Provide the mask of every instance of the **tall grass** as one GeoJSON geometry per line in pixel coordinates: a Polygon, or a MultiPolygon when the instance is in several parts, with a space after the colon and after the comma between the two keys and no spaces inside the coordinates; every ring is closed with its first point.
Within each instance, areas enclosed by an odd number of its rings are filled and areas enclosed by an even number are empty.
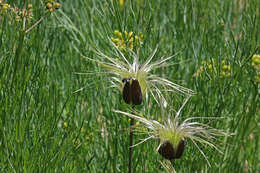
{"type": "MultiPolygon", "coordinates": [[[[181,116],[185,119],[189,116],[200,116],[207,117],[212,116],[224,118],[220,121],[212,122],[211,126],[233,132],[234,136],[224,139],[223,155],[209,148],[201,146],[211,164],[210,168],[197,149],[188,140],[183,156],[179,159],[174,161],[174,167],[177,172],[260,172],[259,137],[260,132],[259,93],[259,84],[255,80],[255,70],[251,64],[252,54],[260,54],[259,46],[260,24],[259,18],[260,6],[259,1],[238,1],[234,0],[226,1],[147,1],[143,0],[125,1],[121,7],[116,0],[99,1],[93,0],[84,0],[80,1],[63,1],[61,9],[51,15],[25,37],[18,65],[15,65],[15,51],[19,43],[17,31],[10,24],[8,20],[1,14],[0,21],[0,172],[127,172],[128,166],[128,143],[129,119],[113,112],[111,108],[123,110],[127,109],[117,90],[108,88],[109,84],[107,76],[96,73],[92,75],[79,75],[74,72],[101,72],[100,67],[82,57],[81,53],[88,57],[97,58],[92,48],[97,48],[110,55],[114,53],[109,40],[115,30],[142,33],[145,41],[139,51],[141,63],[146,60],[154,48],[159,45],[156,57],[169,56],[180,52],[170,63],[177,64],[154,72],[197,92],[188,103],[181,116]],[[202,66],[202,61],[211,62],[215,60],[215,72],[211,73],[205,67],[200,77],[194,77],[195,72],[202,66]],[[226,77],[221,76],[221,63],[222,59],[231,66],[230,76],[226,77]],[[81,92],[73,92],[85,86],[81,92]]],[[[133,172],[157,172],[164,171],[160,163],[163,159],[155,150],[158,145],[157,141],[149,141],[133,148],[133,172]]],[[[143,109],[152,119],[160,119],[160,112],[154,100],[148,99],[143,109]]],[[[34,21],[38,20],[42,14],[40,0],[33,2],[34,21]]],[[[169,97],[172,109],[178,110],[182,102],[182,98],[176,97],[169,97]]],[[[23,7],[23,2],[10,1],[12,6],[23,7]]],[[[134,144],[147,136],[143,136],[135,136],[134,144]]]]}

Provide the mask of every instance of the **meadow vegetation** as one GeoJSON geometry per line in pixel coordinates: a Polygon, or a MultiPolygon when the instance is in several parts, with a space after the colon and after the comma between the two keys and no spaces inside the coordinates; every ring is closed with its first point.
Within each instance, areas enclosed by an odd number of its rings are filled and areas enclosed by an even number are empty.
{"type": "MultiPolygon", "coordinates": [[[[170,1],[162,0],[90,0],[70,1],[44,0],[30,1],[0,0],[0,172],[118,172],[127,172],[129,148],[130,117],[142,120],[134,122],[138,132],[134,131],[133,144],[137,144],[151,135],[142,122],[163,123],[171,114],[172,120],[177,112],[180,123],[191,117],[203,117],[195,120],[214,128],[209,132],[217,134],[213,144],[219,147],[222,153],[204,143],[198,143],[197,147],[189,137],[185,142],[185,149],[181,157],[168,163],[157,151],[159,140],[148,140],[132,148],[132,172],[205,172],[260,172],[260,110],[260,0],[222,0],[210,1],[174,0],[170,1]],[[150,71],[155,76],[159,76],[183,87],[181,94],[171,88],[153,85],[143,97],[143,102],[133,110],[124,101],[122,94],[123,83],[112,77],[110,71],[119,72],[105,64],[114,58],[117,65],[121,63],[120,58],[123,54],[129,62],[134,62],[133,57],[138,56],[140,64],[145,64],[154,52],[153,62],[162,62],[159,67],[150,71]],[[216,133],[215,129],[223,130],[227,136],[216,133]],[[191,98],[186,104],[186,94],[191,98]],[[202,156],[202,150],[208,160],[202,156]],[[164,62],[163,58],[171,57],[164,62]]],[[[147,83],[140,83],[142,89],[147,83]]],[[[159,78],[153,77],[160,85],[159,78]]],[[[124,72],[122,77],[129,77],[124,72]]],[[[148,80],[153,81],[152,75],[148,80]]],[[[205,135],[204,130],[200,135],[205,135]]]]}

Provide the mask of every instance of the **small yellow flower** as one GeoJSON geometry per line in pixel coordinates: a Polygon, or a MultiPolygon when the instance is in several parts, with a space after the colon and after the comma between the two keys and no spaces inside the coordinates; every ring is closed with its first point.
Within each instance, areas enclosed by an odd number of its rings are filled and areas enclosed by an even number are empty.
{"type": "Polygon", "coordinates": [[[126,48],[126,46],[124,40],[118,38],[114,38],[112,37],[111,39],[115,44],[117,48],[121,50],[126,48]]]}
{"type": "Polygon", "coordinates": [[[260,63],[260,55],[255,54],[254,56],[253,54],[252,61],[258,64],[260,63]]]}
{"type": "Polygon", "coordinates": [[[128,35],[126,31],[126,37],[127,35],[128,39],[132,38],[133,32],[129,32],[128,35]]]}
{"type": "MultiPolygon", "coordinates": [[[[210,60],[212,61],[202,61],[202,66],[200,66],[198,70],[195,72],[193,76],[196,77],[200,77],[202,73],[203,72],[204,72],[208,74],[212,77],[216,76],[217,72],[216,74],[216,64],[214,60],[210,60]]],[[[226,64],[225,60],[223,60],[221,61],[220,76],[223,77],[229,77],[231,74],[231,66],[226,64]]]]}
{"type": "Polygon", "coordinates": [[[258,82],[260,82],[260,72],[258,72],[258,73],[255,77],[255,81],[258,82]]]}
{"type": "Polygon", "coordinates": [[[124,4],[124,0],[119,0],[120,7],[121,6],[124,4]]]}
{"type": "Polygon", "coordinates": [[[121,39],[123,39],[122,33],[117,30],[116,30],[113,32],[115,33],[113,34],[121,39]]]}
{"type": "Polygon", "coordinates": [[[66,122],[64,122],[63,125],[66,129],[68,127],[68,123],[66,122]]]}
{"type": "Polygon", "coordinates": [[[252,61],[252,65],[256,70],[260,70],[260,55],[255,54],[254,56],[253,54],[252,61]]]}
{"type": "Polygon", "coordinates": [[[131,37],[128,42],[132,44],[133,44],[134,39],[135,38],[131,37]]]}
{"type": "Polygon", "coordinates": [[[16,16],[15,17],[15,21],[17,22],[21,22],[22,21],[20,16],[18,15],[16,16]]]}
{"type": "Polygon", "coordinates": [[[52,9],[53,6],[52,3],[48,2],[49,3],[45,3],[47,4],[45,5],[48,10],[52,9]]]}
{"type": "Polygon", "coordinates": [[[31,9],[33,7],[32,4],[28,4],[27,7],[27,9],[31,9]]]}
{"type": "Polygon", "coordinates": [[[61,6],[61,4],[59,3],[54,3],[53,7],[56,9],[59,9],[61,6]]]}
{"type": "Polygon", "coordinates": [[[223,70],[226,71],[230,71],[231,67],[230,69],[230,65],[225,65],[225,63],[222,67],[223,70]]]}
{"type": "Polygon", "coordinates": [[[221,65],[222,65],[220,75],[223,77],[229,77],[231,74],[231,66],[226,64],[226,63],[223,59],[221,65]]]}
{"type": "Polygon", "coordinates": [[[117,38],[111,37],[111,39],[116,45],[118,49],[123,50],[127,48],[131,49],[129,50],[133,50],[133,49],[135,45],[138,46],[142,44],[143,36],[141,33],[140,36],[134,34],[132,31],[128,33],[127,31],[121,32],[117,30],[115,30],[114,32],[114,36],[117,38]]]}
{"type": "Polygon", "coordinates": [[[10,9],[10,5],[6,3],[4,5],[3,3],[2,10],[5,11],[7,10],[10,9]]]}
{"type": "Polygon", "coordinates": [[[139,37],[137,36],[134,37],[136,41],[139,41],[139,37]]]}

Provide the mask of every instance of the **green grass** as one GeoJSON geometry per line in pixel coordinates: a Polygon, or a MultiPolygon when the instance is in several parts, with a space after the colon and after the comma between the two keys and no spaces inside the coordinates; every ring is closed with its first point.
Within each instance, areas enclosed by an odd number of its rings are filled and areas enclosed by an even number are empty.
{"type": "MultiPolygon", "coordinates": [[[[211,168],[193,144],[188,140],[183,156],[174,162],[174,166],[177,172],[260,172],[260,138],[260,114],[259,110],[260,98],[259,82],[254,81],[255,70],[251,65],[252,54],[260,54],[260,7],[260,1],[244,1],[230,0],[206,1],[202,0],[194,1],[162,1],[128,0],[121,7],[116,0],[112,1],[80,0],[82,1],[62,1],[62,8],[44,20],[40,25],[25,36],[20,57],[16,67],[17,56],[15,51],[19,45],[19,33],[1,13],[0,20],[0,172],[128,172],[128,145],[129,119],[111,111],[114,109],[127,110],[118,90],[109,88],[109,78],[105,75],[78,75],[73,72],[93,72],[102,71],[98,65],[83,58],[80,54],[93,58],[98,57],[92,50],[96,48],[109,55],[115,54],[109,41],[113,34],[114,30],[144,33],[144,42],[139,51],[141,62],[144,62],[158,43],[159,47],[155,57],[169,56],[181,52],[169,62],[178,64],[154,72],[197,92],[188,103],[181,116],[185,118],[192,116],[211,116],[224,118],[219,121],[213,122],[211,126],[233,132],[234,136],[225,139],[222,148],[224,155],[208,147],[201,146],[211,164],[211,168]],[[215,63],[215,73],[203,73],[199,78],[193,76],[204,61],[212,62],[213,58],[215,63]],[[227,77],[221,77],[221,60],[227,61],[231,68],[231,75],[227,77]],[[74,93],[78,88],[87,87],[80,92],[74,93]]],[[[159,162],[164,159],[155,151],[159,142],[151,140],[138,146],[133,149],[133,172],[158,172],[163,170],[159,162]]],[[[149,98],[140,109],[148,116],[156,119],[160,118],[159,108],[153,99],[149,98]]],[[[36,22],[43,14],[42,4],[37,1],[33,2],[33,21],[36,22]]],[[[171,97],[170,106],[177,111],[183,100],[177,97],[171,97]]],[[[24,3],[13,1],[12,6],[22,7],[24,3]]],[[[147,136],[135,136],[134,143],[147,136]]]]}

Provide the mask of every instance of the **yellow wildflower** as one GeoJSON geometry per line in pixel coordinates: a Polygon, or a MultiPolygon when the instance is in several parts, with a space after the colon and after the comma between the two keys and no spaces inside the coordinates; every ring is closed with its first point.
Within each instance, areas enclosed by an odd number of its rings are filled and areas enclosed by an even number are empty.
{"type": "MultiPolygon", "coordinates": [[[[216,74],[216,70],[217,68],[215,67],[216,65],[215,61],[213,60],[209,61],[202,61],[202,64],[199,68],[194,74],[193,76],[196,77],[200,77],[203,71],[206,70],[211,77],[214,77],[216,74]]],[[[220,72],[219,72],[221,77],[229,77],[231,74],[231,66],[226,64],[226,61],[222,60],[221,63],[221,65],[220,72]]]]}
{"type": "Polygon", "coordinates": [[[6,10],[10,9],[10,5],[6,3],[4,5],[3,3],[2,10],[6,11],[6,10]]]}
{"type": "Polygon", "coordinates": [[[260,70],[260,55],[255,54],[254,56],[253,54],[252,61],[252,65],[256,70],[260,70]]]}
{"type": "Polygon", "coordinates": [[[63,125],[66,129],[68,127],[68,123],[66,122],[64,122],[63,125]]]}
{"type": "Polygon", "coordinates": [[[121,6],[124,4],[124,0],[119,0],[120,7],[121,6]]]}
{"type": "Polygon", "coordinates": [[[28,4],[27,7],[27,9],[31,9],[33,7],[32,4],[28,4]]]}
{"type": "Polygon", "coordinates": [[[260,82],[260,72],[258,72],[258,73],[255,77],[255,81],[258,82],[260,82]]]}
{"type": "Polygon", "coordinates": [[[114,33],[115,38],[113,37],[111,37],[111,40],[115,43],[117,48],[121,50],[123,50],[127,48],[130,48],[128,49],[133,50],[135,44],[137,46],[141,44],[142,44],[143,36],[141,33],[139,36],[134,34],[131,30],[131,32],[126,32],[128,31],[121,32],[117,30],[115,30],[114,33]]]}

